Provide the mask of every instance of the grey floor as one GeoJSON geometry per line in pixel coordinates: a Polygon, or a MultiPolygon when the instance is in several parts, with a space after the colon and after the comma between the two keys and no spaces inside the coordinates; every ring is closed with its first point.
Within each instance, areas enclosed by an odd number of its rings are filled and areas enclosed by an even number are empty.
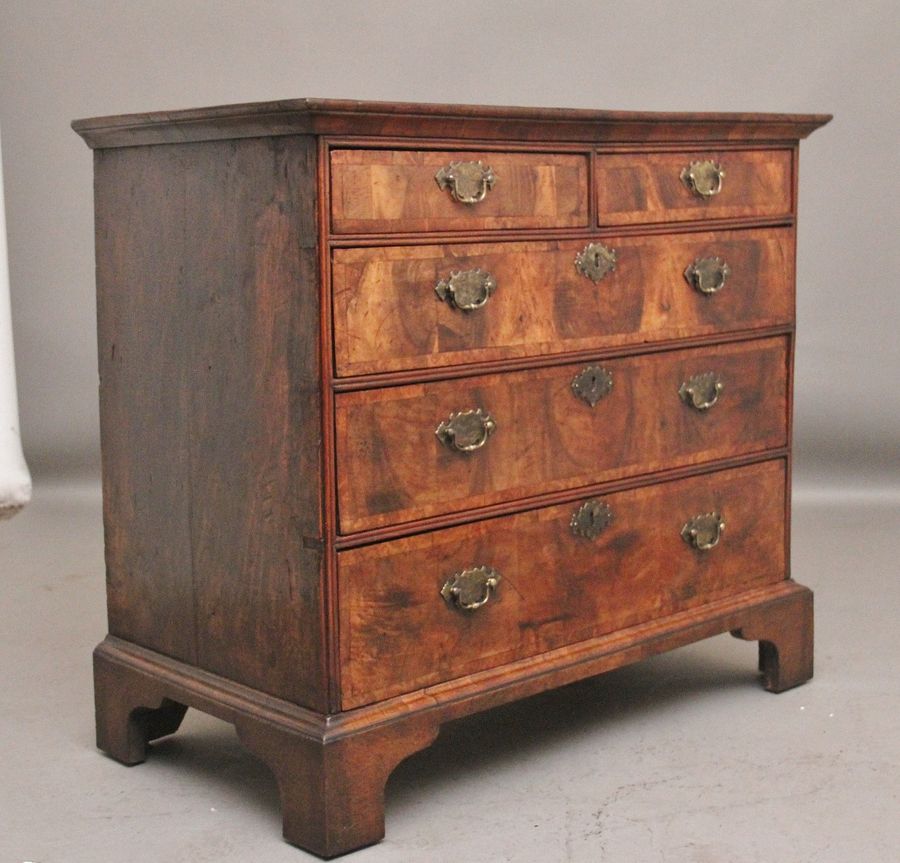
{"type": "MultiPolygon", "coordinates": [[[[755,684],[755,646],[723,636],[617,672],[447,726],[433,747],[401,764],[388,784],[386,841],[346,859],[367,863],[539,861],[718,863],[896,863],[900,858],[900,702],[898,622],[900,611],[900,500],[856,497],[850,505],[836,506],[820,495],[794,505],[793,575],[817,591],[817,677],[804,687],[773,697],[755,684]]],[[[94,487],[39,488],[34,503],[12,521],[0,524],[0,669],[0,862],[5,863],[100,863],[301,861],[315,859],[281,842],[276,788],[268,771],[241,750],[230,727],[192,711],[179,734],[156,745],[147,764],[125,769],[93,749],[90,650],[104,634],[102,545],[99,495],[94,487]]]]}

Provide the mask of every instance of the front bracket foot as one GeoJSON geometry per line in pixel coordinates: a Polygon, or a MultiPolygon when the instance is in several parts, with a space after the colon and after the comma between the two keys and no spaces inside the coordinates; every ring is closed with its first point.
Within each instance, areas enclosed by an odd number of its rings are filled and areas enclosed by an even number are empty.
{"type": "Polygon", "coordinates": [[[778,601],[750,610],[741,626],[731,631],[733,636],[746,640],[759,642],[759,669],[762,675],[764,687],[769,691],[778,693],[802,684],[813,677],[813,591],[802,588],[778,601]]]}

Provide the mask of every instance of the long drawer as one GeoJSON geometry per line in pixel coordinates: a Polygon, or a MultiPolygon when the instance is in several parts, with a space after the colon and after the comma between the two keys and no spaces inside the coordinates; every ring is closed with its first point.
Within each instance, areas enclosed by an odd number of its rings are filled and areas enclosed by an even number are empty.
{"type": "Polygon", "coordinates": [[[792,151],[785,149],[713,152],[701,151],[599,154],[596,160],[595,183],[599,224],[608,226],[716,219],[788,217],[793,211],[792,190],[792,151]]]}
{"type": "Polygon", "coordinates": [[[561,366],[338,394],[335,400],[339,521],[343,534],[652,471],[783,446],[787,435],[787,337],[772,338],[611,359],[598,363],[561,366]]]}
{"type": "Polygon", "coordinates": [[[692,233],[671,236],[615,237],[589,244],[584,240],[402,246],[339,249],[334,252],[332,273],[336,370],[339,376],[433,367],[640,343],[783,324],[793,318],[794,234],[791,228],[692,233]]]}
{"type": "Polygon", "coordinates": [[[517,153],[458,151],[334,149],[331,154],[331,226],[335,234],[587,227],[588,223],[588,157],[581,154],[517,153]]]}
{"type": "Polygon", "coordinates": [[[780,459],[424,534],[338,553],[342,702],[348,709],[652,620],[785,578],[785,466],[780,459]]]}

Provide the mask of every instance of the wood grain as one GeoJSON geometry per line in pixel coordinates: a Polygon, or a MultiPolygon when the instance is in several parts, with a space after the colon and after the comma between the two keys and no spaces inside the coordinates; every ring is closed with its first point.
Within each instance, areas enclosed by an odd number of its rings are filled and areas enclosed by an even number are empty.
{"type": "Polygon", "coordinates": [[[432,743],[439,730],[434,717],[426,714],[411,715],[401,722],[365,729],[356,734],[328,740],[324,734],[318,739],[299,734],[295,730],[272,725],[256,716],[243,714],[235,717],[235,726],[241,743],[271,769],[278,783],[283,820],[283,836],[287,841],[325,858],[331,858],[379,841],[385,834],[385,786],[389,775],[403,759],[432,743]]]}
{"type": "Polygon", "coordinates": [[[602,364],[613,376],[613,390],[593,408],[574,396],[570,384],[584,364],[339,394],[335,398],[338,497],[340,530],[344,533],[432,516],[686,464],[782,446],[786,443],[787,369],[786,338],[774,338],[606,360],[602,364]],[[466,454],[451,450],[436,438],[435,428],[454,411],[485,409],[495,421],[498,429],[480,450],[466,454]],[[716,371],[726,386],[717,404],[705,413],[687,407],[678,396],[679,385],[693,375],[716,371]]]}
{"type": "Polygon", "coordinates": [[[452,230],[489,230],[493,229],[583,227],[588,224],[588,159],[586,155],[461,151],[335,149],[331,153],[331,206],[332,229],[336,234],[452,230]],[[496,177],[495,185],[478,204],[463,204],[452,199],[449,190],[441,189],[435,179],[436,172],[454,161],[479,161],[491,167],[496,177]]]}
{"type": "Polygon", "coordinates": [[[323,857],[335,856],[378,841],[384,834],[384,790],[388,775],[402,759],[431,743],[438,732],[438,716],[418,711],[391,723],[336,731],[321,715],[134,646],[109,637],[94,652],[94,665],[98,746],[121,763],[133,765],[146,759],[149,742],[176,731],[187,707],[195,707],[234,725],[241,743],[271,769],[279,786],[285,839],[323,857]]]}
{"type": "Polygon", "coordinates": [[[201,667],[308,706],[325,707],[325,678],[320,611],[322,602],[320,381],[317,346],[319,299],[314,201],[316,151],[311,138],[251,140],[224,145],[222,154],[205,154],[200,172],[186,176],[188,196],[206,214],[189,213],[192,247],[198,250],[185,277],[192,294],[192,402],[190,418],[193,553],[198,622],[198,659],[201,667]]]}
{"type": "Polygon", "coordinates": [[[603,153],[596,156],[595,183],[599,224],[610,226],[705,219],[782,216],[792,213],[792,150],[772,150],[717,152],[713,150],[686,151],[675,153],[603,153]],[[721,193],[706,199],[694,195],[680,179],[681,171],[692,162],[710,159],[720,164],[725,172],[721,193]]]}
{"type": "MultiPolygon", "coordinates": [[[[730,634],[742,640],[758,641],[759,655],[758,666],[766,689],[771,692],[780,693],[812,679],[814,672],[814,605],[812,592],[808,592],[791,603],[785,603],[773,608],[749,613],[740,627],[733,628],[730,634]]],[[[789,523],[785,532],[789,536],[789,523]]]]}
{"type": "Polygon", "coordinates": [[[276,776],[281,797],[285,838],[326,858],[379,840],[384,830],[384,780],[400,760],[433,741],[441,723],[595,675],[728,630],[742,638],[760,638],[761,665],[767,687],[778,692],[807,681],[812,673],[812,592],[789,581],[778,581],[633,627],[452,680],[416,692],[327,717],[113,637],[107,637],[94,652],[98,746],[124,764],[135,764],[146,758],[148,741],[174,732],[188,705],[234,724],[242,743],[267,764],[276,776]]]}
{"type": "Polygon", "coordinates": [[[577,505],[553,507],[342,552],[338,557],[341,623],[342,705],[348,709],[665,616],[784,578],[784,462],[780,460],[609,495],[602,499],[612,508],[613,522],[594,540],[574,536],[568,524],[577,505]],[[503,577],[492,600],[475,612],[461,612],[440,597],[441,586],[454,573],[475,566],[495,567],[503,577]],[[681,529],[692,516],[716,510],[727,524],[718,546],[708,551],[696,551],[681,537],[681,529]]]}
{"type": "Polygon", "coordinates": [[[107,600],[109,632],[184,661],[197,662],[190,510],[189,414],[191,399],[191,370],[184,356],[190,345],[189,296],[182,288],[181,262],[189,253],[180,214],[188,207],[184,185],[174,179],[184,156],[177,148],[95,152],[95,240],[98,329],[99,391],[107,600]]]}
{"type": "Polygon", "coordinates": [[[74,121],[73,128],[92,147],[115,147],[279,135],[313,134],[332,135],[367,135],[454,139],[503,139],[515,141],[593,142],[752,141],[798,140],[831,120],[828,114],[724,112],[642,112],[563,108],[409,103],[300,98],[295,99],[90,118],[74,121]]]}
{"type": "Polygon", "coordinates": [[[104,151],[97,155],[97,242],[102,435],[110,633],[306,705],[326,706],[321,621],[321,526],[320,382],[317,347],[319,315],[314,198],[315,152],[311,139],[284,138],[104,151]]]}
{"type": "Polygon", "coordinates": [[[141,762],[151,741],[176,731],[189,706],[233,723],[243,744],[269,765],[279,782],[286,839],[325,857],[376,842],[384,832],[384,781],[399,761],[432,741],[442,723],[724,632],[760,642],[760,668],[772,692],[798,685],[812,675],[812,594],[789,580],[790,422],[797,141],[830,119],[827,115],[650,113],[314,100],[287,101],[79,120],[74,128],[96,152],[98,336],[110,636],[94,651],[97,745],[125,764],[141,762]],[[437,301],[433,284],[453,267],[492,270],[500,286],[485,309],[465,315],[437,301]],[[441,445],[433,431],[451,412],[476,407],[490,411],[498,428],[485,447],[465,456],[441,445]],[[464,614],[439,596],[448,575],[479,564],[501,570],[500,590],[481,610],[464,614]],[[434,182],[437,169],[457,159],[481,159],[498,178],[484,202],[458,204],[434,182]],[[706,298],[687,286],[683,270],[695,257],[724,256],[733,272],[723,292],[706,298]],[[723,192],[707,202],[689,195],[679,177],[686,163],[716,158],[727,171],[723,192]],[[591,240],[617,248],[617,270],[596,286],[573,274],[573,254],[591,240]],[[593,541],[572,535],[570,517],[582,500],[600,494],[614,509],[614,522],[593,541]],[[689,375],[717,371],[726,386],[713,410],[700,414],[684,405],[676,392],[689,375]],[[718,547],[703,553],[681,539],[685,520],[716,508],[728,523],[718,547]],[[590,362],[613,372],[613,390],[593,408],[573,396],[570,381],[590,362]]]}
{"type": "Polygon", "coordinates": [[[790,580],[781,580],[659,619],[509,663],[345,712],[334,718],[334,730],[350,730],[398,720],[412,712],[433,711],[445,722],[561,686],[668,651],[705,638],[728,632],[743,638],[743,625],[753,623],[777,649],[769,653],[774,665],[783,690],[802,684],[811,677],[812,665],[793,653],[799,649],[805,653],[811,630],[813,595],[809,589],[790,580]]]}
{"type": "Polygon", "coordinates": [[[447,366],[632,344],[780,325],[793,320],[794,236],[792,228],[691,233],[674,236],[604,237],[601,243],[617,253],[616,269],[596,285],[576,270],[575,257],[588,240],[426,245],[338,249],[332,252],[332,281],[336,370],[339,376],[447,366]],[[464,312],[439,299],[433,287],[454,272],[479,268],[493,275],[498,286],[484,308],[464,312]],[[732,271],[722,291],[706,296],[692,288],[683,273],[696,258],[723,257],[732,271]]]}

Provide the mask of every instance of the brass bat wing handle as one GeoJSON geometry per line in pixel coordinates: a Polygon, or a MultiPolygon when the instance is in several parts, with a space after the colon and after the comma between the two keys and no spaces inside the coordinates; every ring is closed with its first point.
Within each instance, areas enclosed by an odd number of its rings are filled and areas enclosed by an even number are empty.
{"type": "Polygon", "coordinates": [[[459,452],[469,453],[482,448],[496,429],[496,424],[492,417],[480,408],[452,413],[448,419],[441,422],[435,431],[436,435],[444,445],[459,452]]]}
{"type": "Polygon", "coordinates": [[[437,171],[434,178],[441,189],[449,189],[452,199],[458,202],[469,205],[473,205],[483,200],[494,185],[497,179],[491,168],[480,161],[455,161],[437,171]]]}
{"type": "Polygon", "coordinates": [[[711,160],[704,160],[692,162],[682,170],[680,177],[683,183],[692,194],[705,199],[718,195],[721,191],[725,172],[721,165],[711,160]]]}
{"type": "Polygon", "coordinates": [[[731,273],[731,269],[725,260],[719,257],[699,258],[687,267],[684,274],[687,281],[697,291],[705,295],[711,295],[716,293],[724,287],[727,279],[731,273]]]}
{"type": "Polygon", "coordinates": [[[684,540],[697,550],[706,551],[715,547],[719,542],[726,523],[718,512],[711,512],[693,517],[683,526],[681,533],[684,540]]]}
{"type": "Polygon", "coordinates": [[[479,566],[453,574],[445,583],[440,592],[445,601],[462,611],[471,612],[481,608],[491,599],[501,580],[501,574],[491,567],[479,566]]]}
{"type": "Polygon", "coordinates": [[[484,307],[497,288],[497,281],[491,274],[484,270],[477,268],[472,270],[453,272],[446,278],[439,281],[435,287],[435,292],[440,299],[448,303],[451,307],[465,311],[472,311],[484,307]]]}
{"type": "Polygon", "coordinates": [[[678,391],[680,398],[690,407],[700,412],[707,411],[715,405],[724,388],[724,384],[719,376],[713,371],[693,376],[682,384],[678,391]]]}

